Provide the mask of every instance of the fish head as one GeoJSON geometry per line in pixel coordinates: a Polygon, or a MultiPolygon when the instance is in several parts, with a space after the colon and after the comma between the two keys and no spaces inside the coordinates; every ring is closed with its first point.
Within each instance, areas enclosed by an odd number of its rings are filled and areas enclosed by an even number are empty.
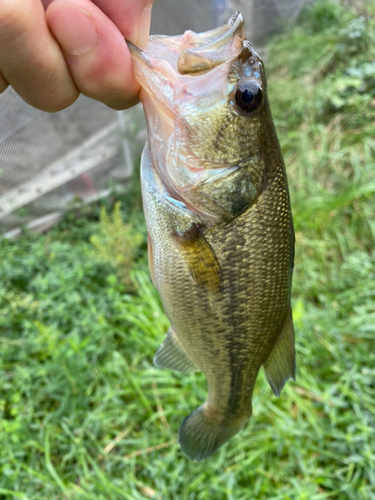
{"type": "Polygon", "coordinates": [[[229,219],[237,215],[259,195],[262,182],[261,166],[266,124],[269,119],[266,91],[266,79],[262,60],[245,37],[244,23],[241,13],[236,13],[227,24],[219,28],[200,34],[189,31],[176,37],[151,36],[145,52],[128,42],[136,78],[142,86],[140,97],[144,107],[148,128],[149,144],[154,165],[170,194],[207,220],[229,219]],[[256,170],[250,175],[250,169],[256,170]]]}

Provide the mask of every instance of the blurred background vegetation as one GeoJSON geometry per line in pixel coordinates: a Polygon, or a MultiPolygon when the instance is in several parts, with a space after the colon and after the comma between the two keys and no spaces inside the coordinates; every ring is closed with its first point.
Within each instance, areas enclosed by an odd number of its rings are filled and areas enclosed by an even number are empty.
{"type": "Polygon", "coordinates": [[[375,147],[375,3],[370,1],[344,7],[323,0],[303,14],[297,26],[269,43],[268,84],[272,109],[288,171],[296,234],[296,262],[293,292],[293,305],[297,342],[297,382],[289,383],[277,400],[260,373],[253,399],[254,414],[247,427],[208,462],[197,464],[186,461],[175,440],[182,419],[206,399],[205,379],[202,374],[184,375],[154,368],[151,360],[169,325],[147,271],[146,238],[137,172],[127,195],[109,197],[104,207],[74,204],[63,221],[43,236],[26,233],[18,241],[0,240],[0,499],[45,500],[59,499],[90,500],[126,499],[305,500],[336,499],[375,500],[375,147]]]}

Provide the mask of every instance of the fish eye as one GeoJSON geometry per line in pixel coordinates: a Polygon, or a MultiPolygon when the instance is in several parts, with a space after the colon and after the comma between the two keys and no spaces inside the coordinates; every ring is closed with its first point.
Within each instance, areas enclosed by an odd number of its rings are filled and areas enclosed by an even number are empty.
{"type": "Polygon", "coordinates": [[[247,112],[253,112],[257,110],[262,101],[262,90],[260,86],[254,81],[242,81],[238,86],[235,92],[235,100],[238,107],[247,112]]]}

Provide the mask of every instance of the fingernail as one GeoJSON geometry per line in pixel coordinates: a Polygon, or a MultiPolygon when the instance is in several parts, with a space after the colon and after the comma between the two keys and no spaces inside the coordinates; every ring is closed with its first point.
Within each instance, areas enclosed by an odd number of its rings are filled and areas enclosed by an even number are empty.
{"type": "Polygon", "coordinates": [[[53,32],[63,50],[68,53],[74,55],[80,55],[91,49],[98,41],[98,34],[88,12],[69,3],[65,2],[58,2],[53,9],[58,8],[58,14],[53,20],[53,32]]]}
{"type": "Polygon", "coordinates": [[[136,44],[139,47],[145,49],[147,45],[149,36],[151,20],[152,1],[148,6],[143,9],[138,20],[138,30],[136,44]]]}

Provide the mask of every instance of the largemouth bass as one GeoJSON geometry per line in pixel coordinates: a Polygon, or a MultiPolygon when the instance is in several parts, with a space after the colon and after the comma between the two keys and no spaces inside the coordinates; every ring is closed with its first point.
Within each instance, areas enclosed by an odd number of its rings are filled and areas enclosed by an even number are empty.
{"type": "Polygon", "coordinates": [[[285,168],[268,101],[266,79],[262,60],[245,37],[243,17],[237,12],[224,27],[200,34],[189,31],[176,37],[151,36],[145,52],[128,42],[136,77],[142,87],[140,96],[147,120],[148,138],[142,157],[141,176],[144,210],[148,233],[149,265],[153,282],[158,291],[171,326],[154,359],[155,365],[187,373],[201,370],[205,374],[208,385],[208,400],[186,418],[180,428],[178,438],[183,453],[191,460],[200,461],[209,457],[245,425],[252,413],[252,391],[261,366],[274,393],[278,396],[288,378],[295,378],[294,334],[290,302],[294,246],[294,233],[285,168]]]}

